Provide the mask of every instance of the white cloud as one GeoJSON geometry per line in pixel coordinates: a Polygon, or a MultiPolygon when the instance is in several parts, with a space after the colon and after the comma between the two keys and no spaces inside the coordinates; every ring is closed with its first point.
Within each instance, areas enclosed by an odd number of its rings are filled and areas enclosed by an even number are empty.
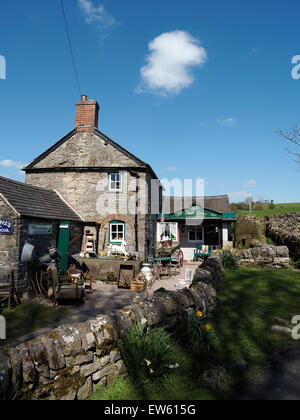
{"type": "Polygon", "coordinates": [[[232,192],[228,194],[231,200],[244,200],[250,197],[252,198],[254,197],[245,190],[242,191],[236,192],[232,192]]]}
{"type": "Polygon", "coordinates": [[[172,171],[170,172],[174,171],[172,172],[177,171],[180,170],[178,168],[174,166],[175,167],[172,166],[170,166],[165,169],[168,171],[172,171]]]}
{"type": "Polygon", "coordinates": [[[113,16],[110,15],[106,10],[104,6],[105,5],[100,4],[97,6],[94,5],[93,1],[89,0],[78,0],[78,3],[80,8],[82,12],[85,17],[86,22],[89,24],[96,24],[102,27],[108,27],[113,25],[117,22],[116,21],[113,16]]]}
{"type": "Polygon", "coordinates": [[[228,117],[230,118],[221,118],[217,119],[217,123],[222,126],[227,127],[231,127],[237,125],[237,121],[236,118],[232,117],[228,117]]]}
{"type": "Polygon", "coordinates": [[[137,93],[148,92],[156,93],[165,96],[181,93],[182,89],[189,87],[194,82],[194,78],[191,72],[192,68],[203,66],[207,59],[207,54],[205,49],[200,45],[200,41],[183,31],[175,30],[175,31],[164,33],[152,40],[149,44],[149,53],[146,57],[146,65],[141,68],[141,82],[139,86],[136,90],[137,93]]]}
{"type": "Polygon", "coordinates": [[[20,169],[25,166],[24,165],[24,164],[20,162],[16,162],[9,159],[5,159],[5,160],[0,161],[0,166],[6,168],[15,168],[20,169]]]}
{"type": "Polygon", "coordinates": [[[258,183],[256,180],[250,180],[246,182],[245,185],[246,188],[252,187],[256,187],[258,183]]]}

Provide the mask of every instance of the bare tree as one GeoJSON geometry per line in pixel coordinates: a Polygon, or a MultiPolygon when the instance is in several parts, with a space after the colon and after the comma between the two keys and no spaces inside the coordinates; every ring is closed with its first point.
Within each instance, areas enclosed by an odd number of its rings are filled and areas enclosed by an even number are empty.
{"type": "MultiPolygon", "coordinates": [[[[277,130],[277,133],[288,141],[295,146],[300,149],[300,129],[299,127],[295,125],[291,130],[281,131],[283,130],[277,130]]],[[[300,153],[298,152],[292,152],[290,149],[286,148],[287,151],[291,154],[297,157],[296,161],[299,165],[300,163],[300,153]]]]}

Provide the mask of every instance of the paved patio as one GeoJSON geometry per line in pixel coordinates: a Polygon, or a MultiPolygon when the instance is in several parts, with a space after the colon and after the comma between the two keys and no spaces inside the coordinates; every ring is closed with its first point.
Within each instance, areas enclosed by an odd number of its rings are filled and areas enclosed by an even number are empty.
{"type": "MultiPolygon", "coordinates": [[[[64,305],[69,311],[68,317],[63,319],[56,323],[48,326],[50,327],[35,331],[25,336],[19,338],[8,345],[15,346],[29,340],[35,339],[38,335],[45,334],[57,327],[63,325],[84,322],[95,317],[100,314],[105,314],[120,309],[133,303],[134,297],[139,296],[142,300],[147,298],[147,293],[145,292],[141,294],[125,289],[120,289],[115,285],[111,285],[100,283],[96,283],[94,286],[94,292],[84,304],[76,305],[68,304],[64,305]]],[[[148,290],[148,295],[150,299],[153,295],[153,292],[161,288],[165,288],[167,290],[175,290],[175,284],[180,280],[184,280],[185,278],[186,269],[195,270],[199,265],[199,263],[184,263],[183,267],[180,270],[180,274],[176,275],[171,278],[164,278],[161,280],[155,282],[151,289],[148,290]]]]}
{"type": "MultiPolygon", "coordinates": [[[[64,323],[70,323],[83,322],[98,315],[120,309],[133,303],[133,299],[138,295],[142,299],[147,298],[147,293],[138,294],[127,289],[120,289],[115,285],[100,284],[98,283],[94,285],[94,293],[90,296],[88,301],[83,305],[78,306],[70,305],[66,305],[69,309],[69,317],[61,322],[64,323]]],[[[167,290],[175,290],[175,284],[180,280],[185,279],[186,268],[194,270],[199,266],[199,263],[186,263],[180,270],[180,274],[176,275],[171,278],[163,278],[159,281],[155,282],[151,289],[148,290],[148,295],[150,299],[153,295],[153,292],[161,288],[165,288],[167,290]]]]}

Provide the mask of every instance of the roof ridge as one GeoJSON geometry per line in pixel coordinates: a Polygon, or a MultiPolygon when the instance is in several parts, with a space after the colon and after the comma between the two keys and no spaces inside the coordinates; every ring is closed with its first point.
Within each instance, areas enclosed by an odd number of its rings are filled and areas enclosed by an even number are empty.
{"type": "Polygon", "coordinates": [[[49,189],[42,187],[36,186],[29,184],[27,184],[24,182],[14,180],[1,176],[0,175],[0,179],[2,179],[8,182],[13,184],[17,184],[21,186],[26,188],[30,188],[32,189],[45,191],[53,193],[55,193],[55,191],[51,189],[49,189]]]}

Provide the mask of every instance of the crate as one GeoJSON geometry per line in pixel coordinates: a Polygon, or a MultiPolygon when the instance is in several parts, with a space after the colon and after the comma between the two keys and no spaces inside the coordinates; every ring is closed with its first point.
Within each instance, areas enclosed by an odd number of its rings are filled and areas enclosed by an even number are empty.
{"type": "Polygon", "coordinates": [[[141,293],[145,291],[146,289],[146,283],[144,282],[132,280],[130,283],[130,287],[131,291],[138,292],[136,293],[141,293]]]}

